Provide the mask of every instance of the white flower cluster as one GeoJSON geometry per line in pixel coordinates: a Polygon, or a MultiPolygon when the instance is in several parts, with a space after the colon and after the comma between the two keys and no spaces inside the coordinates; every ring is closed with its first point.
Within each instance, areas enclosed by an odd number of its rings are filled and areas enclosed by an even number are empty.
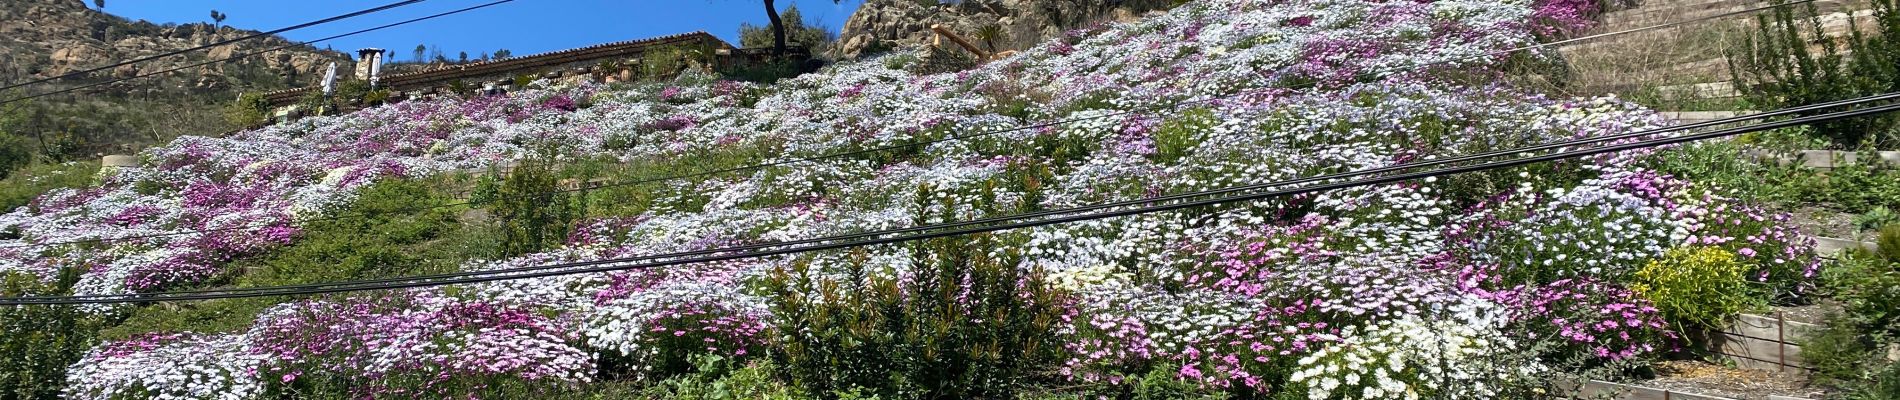
{"type": "Polygon", "coordinates": [[[246,400],[261,396],[264,387],[256,375],[257,369],[265,363],[264,357],[249,352],[245,337],[241,335],[205,335],[183,334],[173,337],[149,338],[134,341],[145,348],[104,347],[94,349],[78,363],[69,368],[66,398],[80,400],[111,400],[133,398],[144,398],[168,400],[246,400]]]}
{"type": "Polygon", "coordinates": [[[1458,314],[1435,318],[1413,315],[1374,322],[1363,327],[1350,326],[1345,329],[1341,341],[1301,358],[1289,381],[1304,388],[1309,399],[1492,399],[1507,395],[1511,385],[1524,383],[1546,371],[1536,364],[1511,362],[1503,357],[1519,351],[1516,342],[1499,331],[1500,321],[1489,315],[1491,305],[1467,303],[1461,305],[1458,314]]]}

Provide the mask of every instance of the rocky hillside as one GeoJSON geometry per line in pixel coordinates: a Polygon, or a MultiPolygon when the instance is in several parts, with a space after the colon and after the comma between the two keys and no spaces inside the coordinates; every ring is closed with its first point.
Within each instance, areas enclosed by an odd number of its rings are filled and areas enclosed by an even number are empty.
{"type": "Polygon", "coordinates": [[[1053,0],[974,0],[955,2],[945,2],[906,0],[868,0],[848,19],[839,36],[840,45],[833,48],[834,56],[842,58],[856,58],[878,49],[930,43],[933,34],[929,29],[932,25],[941,24],[966,37],[980,41],[979,46],[994,46],[994,50],[1025,49],[1059,35],[1065,31],[1100,21],[1130,21],[1146,11],[1160,9],[1173,2],[1164,0],[1119,0],[1097,1],[1053,0]],[[996,36],[991,40],[981,40],[978,33],[991,26],[996,36]]]}
{"type": "Polygon", "coordinates": [[[1556,382],[1667,357],[1686,302],[1673,277],[1704,276],[1739,289],[1708,296],[1731,305],[1803,298],[1819,258],[1780,216],[1648,167],[1660,162],[1647,150],[1464,175],[857,248],[662,266],[691,254],[748,254],[732,248],[783,249],[801,240],[905,228],[935,233],[1021,215],[1074,216],[1210,191],[1252,195],[1294,179],[1658,127],[1661,117],[1628,101],[1537,93],[1497,78],[1512,60],[1491,51],[1534,43],[1545,22],[1586,14],[1570,1],[1200,0],[1142,20],[1084,29],[965,72],[921,75],[903,68],[919,55],[903,50],[764,85],[689,73],[669,82],[522,88],[506,95],[409,101],[219,137],[185,137],[141,153],[138,167],[108,170],[90,187],[52,191],[0,217],[0,273],[47,286],[34,292],[122,300],[180,290],[314,284],[455,271],[494,278],[564,261],[627,269],[422,288],[310,298],[271,298],[28,309],[43,314],[0,314],[0,354],[44,354],[9,371],[0,356],[0,380],[70,399],[521,398],[1039,399],[1155,396],[1162,398],[1544,398],[1556,382]],[[515,164],[513,175],[478,185],[472,205],[450,198],[455,175],[515,164]],[[551,197],[556,180],[597,178],[616,185],[551,197]]]}
{"type": "MultiPolygon", "coordinates": [[[[14,123],[7,133],[70,143],[47,143],[46,147],[71,147],[56,155],[86,155],[127,145],[139,145],[183,134],[212,134],[226,129],[216,113],[216,106],[240,91],[273,89],[315,81],[329,62],[338,61],[346,69],[350,58],[339,52],[300,47],[205,68],[195,68],[64,95],[41,98],[31,113],[47,117],[14,123]]],[[[117,62],[249,35],[257,32],[203,23],[179,25],[132,21],[88,8],[84,2],[69,0],[12,0],[0,4],[0,81],[12,83],[50,77],[117,62]]],[[[127,77],[287,45],[286,39],[274,37],[217,47],[208,51],[120,68],[82,79],[73,79],[23,88],[28,94],[127,77]]]]}

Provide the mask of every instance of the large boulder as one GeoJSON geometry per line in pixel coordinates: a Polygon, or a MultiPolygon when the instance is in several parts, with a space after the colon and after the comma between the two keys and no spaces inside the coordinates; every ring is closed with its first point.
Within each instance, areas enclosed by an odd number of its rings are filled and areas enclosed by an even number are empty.
{"type": "Polygon", "coordinates": [[[1021,50],[1058,36],[1069,30],[1099,22],[1134,19],[1146,12],[1167,7],[1172,0],[969,0],[931,5],[928,1],[908,0],[867,0],[846,22],[839,37],[839,45],[832,48],[832,57],[853,59],[890,48],[933,43],[933,34],[928,27],[941,25],[969,39],[987,51],[1021,50]],[[998,35],[991,40],[983,40],[979,32],[991,26],[998,35]]]}

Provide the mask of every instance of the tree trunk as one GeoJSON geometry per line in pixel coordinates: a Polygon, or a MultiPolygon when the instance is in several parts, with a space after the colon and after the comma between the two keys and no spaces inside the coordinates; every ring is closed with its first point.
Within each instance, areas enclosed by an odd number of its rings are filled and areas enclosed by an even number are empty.
{"type": "Polygon", "coordinates": [[[764,0],[764,4],[772,27],[774,38],[773,54],[777,56],[783,56],[786,50],[786,35],[783,24],[775,7],[774,0],[764,0]]]}

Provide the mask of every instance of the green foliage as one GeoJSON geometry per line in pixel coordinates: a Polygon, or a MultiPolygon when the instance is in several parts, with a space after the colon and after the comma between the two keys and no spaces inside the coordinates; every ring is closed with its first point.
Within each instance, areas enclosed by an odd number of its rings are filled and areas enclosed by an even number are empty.
{"type": "Polygon", "coordinates": [[[29,205],[33,199],[53,189],[85,187],[93,182],[93,177],[100,167],[97,162],[73,162],[53,164],[35,164],[19,170],[4,179],[0,179],[0,212],[10,212],[19,207],[29,205]]]}
{"type": "Polygon", "coordinates": [[[577,196],[561,188],[559,167],[554,159],[555,152],[550,144],[536,154],[523,158],[499,183],[492,180],[478,188],[472,202],[487,207],[500,224],[501,238],[498,256],[509,257],[541,251],[561,244],[577,219],[586,213],[586,196],[577,196]]]}
{"type": "Polygon", "coordinates": [[[0,179],[8,178],[16,170],[31,164],[34,159],[34,148],[25,138],[0,131],[0,179]]]}
{"type": "MultiPolygon", "coordinates": [[[[1900,87],[1900,42],[1887,39],[1900,36],[1900,0],[1872,0],[1875,12],[1875,26],[1871,35],[1857,25],[1850,30],[1845,49],[1825,34],[1816,6],[1812,2],[1800,7],[1779,7],[1771,14],[1758,17],[1758,32],[1744,40],[1740,50],[1727,55],[1737,82],[1744,82],[1749,102],[1767,108],[1784,108],[1891,92],[1900,87]]],[[[1839,148],[1858,148],[1869,143],[1882,148],[1900,144],[1900,116],[1882,115],[1815,124],[1816,133],[1839,148]]]]}
{"type": "Polygon", "coordinates": [[[1891,263],[1900,263],[1900,224],[1890,224],[1880,228],[1880,233],[1877,239],[1877,249],[1876,254],[1885,260],[1891,263]]]}
{"type": "MultiPolygon", "coordinates": [[[[1829,318],[1826,328],[1803,343],[1803,357],[1817,369],[1817,376],[1854,390],[1847,398],[1888,399],[1900,391],[1900,369],[1885,360],[1887,346],[1900,342],[1900,256],[1899,252],[1889,253],[1883,247],[1879,253],[1862,250],[1850,251],[1823,271],[1822,279],[1824,286],[1842,306],[1842,312],[1829,318]]],[[[1900,245],[1900,224],[1882,229],[1880,245],[1900,245]]]]}
{"type": "MultiPolygon", "coordinates": [[[[94,343],[98,322],[96,318],[74,306],[31,305],[27,306],[0,306],[0,399],[58,399],[65,386],[66,367],[77,361],[94,343]]],[[[78,278],[77,269],[65,268],[55,282],[47,283],[26,275],[8,274],[0,278],[0,294],[9,297],[29,295],[67,295],[78,278]]]]}
{"type": "Polygon", "coordinates": [[[640,66],[645,77],[656,80],[673,78],[686,69],[695,65],[710,65],[711,50],[701,46],[673,45],[654,49],[643,53],[640,66]]]}
{"type": "Polygon", "coordinates": [[[1862,400],[1883,400],[1900,399],[1900,363],[1892,363],[1883,370],[1871,378],[1871,384],[1863,386],[1846,397],[1851,399],[1862,400]]]}
{"type": "Polygon", "coordinates": [[[773,374],[778,368],[769,360],[760,360],[741,365],[716,355],[701,355],[693,358],[697,373],[670,378],[647,388],[638,398],[648,399],[709,400],[791,400],[816,398],[777,380],[773,374]]]}
{"type": "Polygon", "coordinates": [[[887,69],[898,70],[905,70],[910,66],[918,62],[919,58],[913,54],[898,54],[882,58],[884,65],[887,69]]]}
{"type": "Polygon", "coordinates": [[[720,74],[728,79],[766,84],[773,84],[780,80],[798,76],[812,71],[812,64],[795,62],[788,60],[774,60],[768,62],[738,66],[720,71],[720,74]]]}
{"type": "Polygon", "coordinates": [[[1839,383],[1850,383],[1863,379],[1866,370],[1873,366],[1871,362],[1885,355],[1876,353],[1875,343],[1855,329],[1852,324],[1839,322],[1840,316],[1834,316],[1823,329],[1809,337],[1802,345],[1802,357],[1813,369],[1816,377],[1839,383]]]}
{"type": "Polygon", "coordinates": [[[1007,34],[1000,24],[996,24],[992,23],[978,28],[974,33],[975,39],[985,44],[990,52],[994,52],[998,51],[997,40],[1007,38],[1007,34]]]}
{"type": "MultiPolygon", "coordinates": [[[[1836,168],[1824,170],[1790,165],[1786,166],[1773,165],[1772,161],[1760,162],[1736,155],[1755,148],[1745,144],[1729,142],[1711,142],[1662,151],[1644,163],[1660,172],[1730,191],[1724,194],[1746,200],[1811,204],[1849,212],[1863,212],[1879,207],[1900,210],[1900,169],[1885,163],[1870,162],[1839,164],[1836,168]]],[[[1757,140],[1779,140],[1774,138],[1753,138],[1757,140]]]]}
{"type": "Polygon", "coordinates": [[[305,115],[326,115],[334,111],[334,107],[329,98],[324,95],[320,90],[310,90],[303,94],[296,103],[297,108],[305,115]]]}
{"type": "Polygon", "coordinates": [[[225,120],[232,125],[243,127],[260,127],[269,121],[269,106],[262,95],[247,93],[242,95],[224,107],[223,113],[225,120]]]}
{"type": "MultiPolygon", "coordinates": [[[[803,47],[811,54],[818,54],[827,50],[836,39],[836,33],[819,23],[808,23],[794,3],[780,13],[780,18],[784,26],[787,45],[803,47]]],[[[774,34],[769,23],[760,27],[745,22],[740,28],[740,48],[768,48],[774,46],[774,34]]]]}
{"type": "Polygon", "coordinates": [[[1031,373],[1051,367],[1060,345],[1054,334],[1069,295],[1047,287],[1040,272],[1018,269],[1020,254],[993,254],[1000,241],[1021,239],[986,234],[926,240],[909,244],[913,269],[909,274],[869,269],[863,253],[854,254],[842,267],[842,278],[817,269],[808,259],[774,272],[767,280],[783,332],[802,332],[784,337],[777,355],[793,383],[815,394],[848,391],[894,399],[925,398],[1008,398],[1021,391],[1031,373]]]}
{"type": "Polygon", "coordinates": [[[1866,212],[1855,216],[1854,219],[1854,224],[1864,230],[1872,230],[1893,224],[1900,223],[1900,214],[1885,206],[1876,206],[1866,212]]]}
{"type": "Polygon", "coordinates": [[[1680,247],[1668,251],[1660,258],[1652,261],[1636,271],[1632,290],[1655,303],[1665,316],[1680,327],[1719,328],[1730,317],[1743,311],[1765,305],[1762,299],[1748,283],[1746,276],[1750,266],[1725,249],[1708,247],[1680,247]]]}
{"type": "Polygon", "coordinates": [[[523,90],[528,88],[534,81],[534,74],[522,73],[524,74],[515,74],[512,79],[512,86],[514,90],[523,90]]]}
{"type": "Polygon", "coordinates": [[[1193,153],[1196,146],[1203,141],[1208,131],[1219,123],[1211,110],[1204,108],[1195,108],[1182,113],[1163,122],[1153,134],[1155,150],[1151,157],[1155,162],[1163,164],[1172,164],[1193,153]]]}

